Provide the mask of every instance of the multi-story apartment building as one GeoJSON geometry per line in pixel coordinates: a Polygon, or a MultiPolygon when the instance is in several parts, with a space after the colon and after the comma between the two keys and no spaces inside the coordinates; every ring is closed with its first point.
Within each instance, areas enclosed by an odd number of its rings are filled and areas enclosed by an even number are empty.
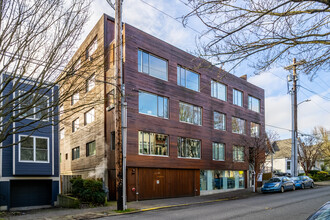
{"type": "Polygon", "coordinates": [[[39,82],[35,80],[13,77],[13,75],[4,74],[0,74],[1,94],[1,99],[0,106],[2,107],[1,120],[2,138],[6,137],[0,144],[0,210],[7,210],[17,208],[22,208],[41,207],[53,205],[57,198],[59,191],[59,153],[57,113],[58,107],[52,103],[57,103],[58,94],[57,87],[46,88],[45,83],[39,87],[39,82]]]}
{"type": "MultiPolygon", "coordinates": [[[[160,198],[206,194],[221,190],[245,188],[247,184],[247,175],[249,167],[247,158],[248,150],[242,144],[242,138],[257,135],[264,132],[264,90],[246,81],[246,79],[237,77],[222,70],[201,59],[194,56],[127,24],[123,24],[123,81],[125,85],[127,108],[127,200],[160,198]]],[[[115,193],[114,138],[115,134],[114,119],[114,110],[106,107],[111,106],[113,90],[113,56],[114,20],[104,14],[72,59],[73,64],[81,54],[86,54],[96,38],[97,50],[104,55],[97,56],[104,65],[93,73],[96,79],[94,91],[80,92],[79,97],[84,97],[89,93],[99,96],[103,101],[93,113],[93,123],[87,123],[86,112],[81,111],[71,117],[60,127],[66,131],[64,137],[61,141],[61,155],[66,155],[61,164],[61,173],[81,174],[85,177],[92,176],[102,169],[102,176],[107,182],[112,197],[115,193]],[[77,118],[81,124],[76,132],[74,128],[77,118]],[[80,155],[76,157],[77,147],[80,155]],[[107,161],[104,167],[103,159],[107,161]]],[[[84,56],[80,62],[98,62],[93,57],[84,56]]],[[[86,80],[92,74],[87,69],[86,80]]],[[[69,102],[63,109],[72,107],[69,102]]]]}

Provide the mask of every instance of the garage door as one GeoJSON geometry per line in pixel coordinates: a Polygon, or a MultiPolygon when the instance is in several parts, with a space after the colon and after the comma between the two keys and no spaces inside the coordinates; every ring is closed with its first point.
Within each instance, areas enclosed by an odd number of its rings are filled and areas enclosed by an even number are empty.
{"type": "Polygon", "coordinates": [[[52,180],[12,180],[10,184],[10,190],[11,194],[10,199],[11,203],[11,207],[21,207],[32,206],[51,205],[52,195],[52,180]]]}

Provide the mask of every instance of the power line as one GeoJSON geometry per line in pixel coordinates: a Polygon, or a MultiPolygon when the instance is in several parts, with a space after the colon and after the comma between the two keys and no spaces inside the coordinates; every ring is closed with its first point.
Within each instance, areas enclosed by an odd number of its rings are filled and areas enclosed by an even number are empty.
{"type": "Polygon", "coordinates": [[[314,94],[327,101],[330,101],[330,98],[325,96],[323,96],[317,93],[316,92],[305,87],[300,85],[300,87],[314,94]]]}
{"type": "MultiPolygon", "coordinates": [[[[320,104],[311,99],[312,102],[320,108],[325,111],[329,113],[330,113],[330,111],[329,111],[321,106],[320,104]]],[[[302,91],[301,92],[306,96],[304,97],[309,98],[307,94],[302,91]]]]}

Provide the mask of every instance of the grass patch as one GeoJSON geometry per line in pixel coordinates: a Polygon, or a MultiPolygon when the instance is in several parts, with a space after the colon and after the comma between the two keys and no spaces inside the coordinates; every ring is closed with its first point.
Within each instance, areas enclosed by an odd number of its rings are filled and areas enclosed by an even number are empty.
{"type": "Polygon", "coordinates": [[[114,210],[114,212],[119,213],[127,213],[132,212],[137,210],[135,209],[128,209],[124,210],[114,210]]]}

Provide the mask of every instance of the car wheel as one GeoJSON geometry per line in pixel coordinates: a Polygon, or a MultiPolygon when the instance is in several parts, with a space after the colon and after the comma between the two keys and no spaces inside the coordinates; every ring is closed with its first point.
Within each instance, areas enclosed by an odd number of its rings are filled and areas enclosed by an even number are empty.
{"type": "Polygon", "coordinates": [[[314,188],[314,183],[312,183],[311,186],[311,188],[314,188]]]}
{"type": "Polygon", "coordinates": [[[302,185],[302,189],[305,189],[305,185],[303,183],[302,185]]]}
{"type": "Polygon", "coordinates": [[[295,185],[293,185],[293,191],[295,191],[296,187],[295,189],[295,185]]]}
{"type": "Polygon", "coordinates": [[[285,193],[283,192],[285,191],[283,185],[281,188],[281,193],[285,193]]]}

